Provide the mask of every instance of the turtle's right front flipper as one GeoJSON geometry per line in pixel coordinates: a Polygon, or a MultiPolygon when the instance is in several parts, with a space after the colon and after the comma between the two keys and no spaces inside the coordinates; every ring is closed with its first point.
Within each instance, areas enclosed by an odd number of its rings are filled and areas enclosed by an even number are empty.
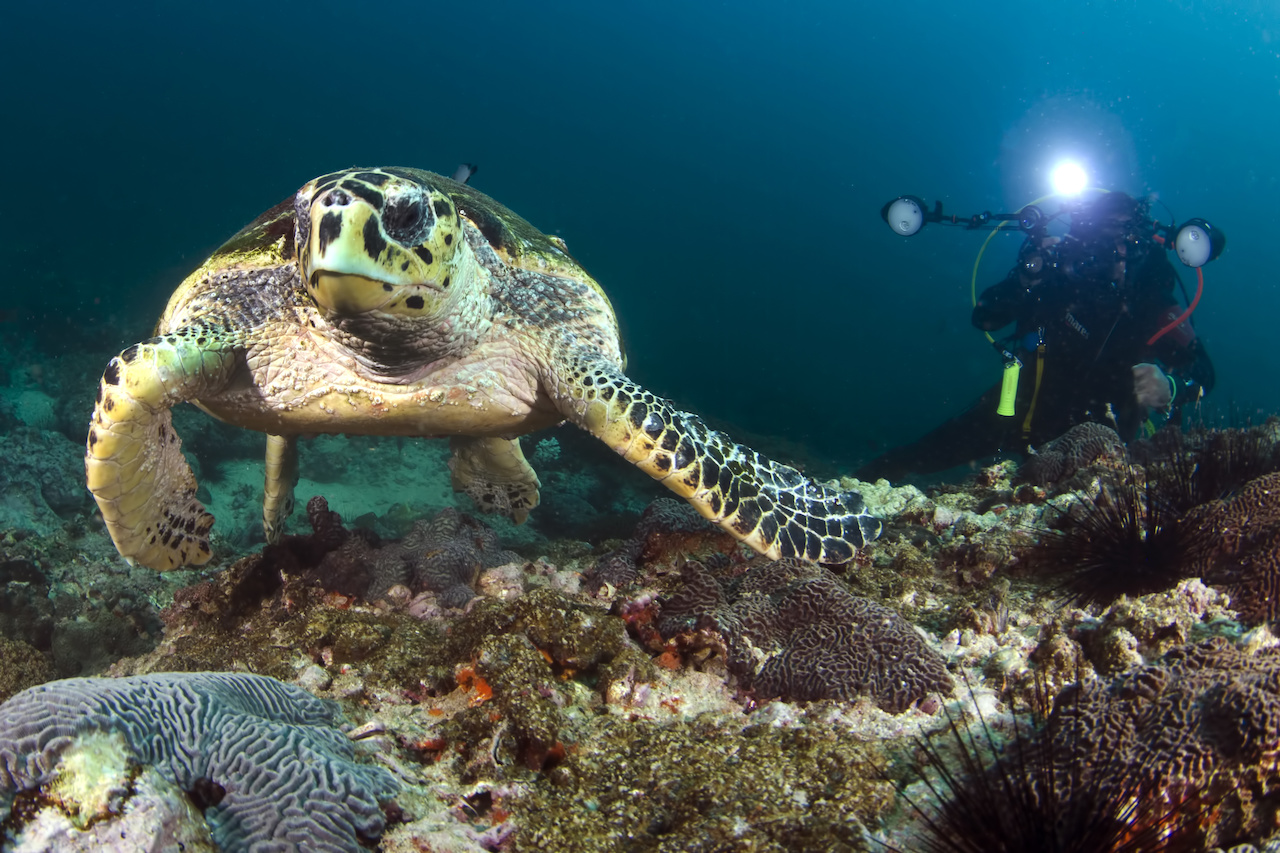
{"type": "Polygon", "coordinates": [[[194,326],[132,346],[111,360],[103,375],[87,439],[86,462],[87,484],[100,509],[118,551],[130,561],[161,570],[206,563],[211,556],[208,534],[214,520],[195,496],[196,480],[182,453],[180,439],[172,428],[171,406],[223,388],[235,367],[235,348],[214,344],[220,330],[212,327],[194,326]]]}
{"type": "Polygon", "coordinates": [[[591,351],[578,350],[577,358],[562,366],[554,377],[554,394],[562,413],[693,505],[701,514],[762,554],[772,558],[795,557],[826,565],[843,565],[853,560],[857,549],[880,534],[881,522],[868,513],[859,494],[818,484],[795,469],[769,459],[705,425],[701,420],[635,384],[610,362],[591,351]]]}

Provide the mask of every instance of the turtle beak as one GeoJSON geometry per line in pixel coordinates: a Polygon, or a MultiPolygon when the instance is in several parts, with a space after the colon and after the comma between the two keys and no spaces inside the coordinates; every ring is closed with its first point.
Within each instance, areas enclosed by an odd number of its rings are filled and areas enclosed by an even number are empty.
{"type": "Polygon", "coordinates": [[[393,298],[394,286],[359,275],[343,274],[321,271],[311,273],[307,281],[308,289],[315,300],[332,314],[346,316],[359,315],[382,308],[393,298]]]}

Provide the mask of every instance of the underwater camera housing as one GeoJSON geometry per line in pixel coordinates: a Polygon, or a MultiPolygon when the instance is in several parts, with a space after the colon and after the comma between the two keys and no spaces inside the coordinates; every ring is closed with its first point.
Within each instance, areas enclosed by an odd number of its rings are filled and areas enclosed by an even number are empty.
{"type": "MultiPolygon", "coordinates": [[[[1149,346],[1185,321],[1197,307],[1204,289],[1202,266],[1222,255],[1226,244],[1225,233],[1203,218],[1193,218],[1180,225],[1166,225],[1150,217],[1150,203],[1105,190],[1087,200],[1070,197],[1053,216],[1046,216],[1039,203],[1052,196],[1039,198],[1015,213],[995,213],[985,211],[965,217],[945,214],[940,200],[930,211],[921,197],[905,194],[887,202],[881,209],[881,218],[898,234],[911,237],[929,223],[960,226],[970,230],[990,230],[975,260],[971,281],[971,297],[976,307],[978,270],[986,247],[997,231],[1013,222],[1027,236],[1017,258],[1022,273],[1038,277],[1046,267],[1062,269],[1068,276],[1095,277],[1115,263],[1119,240],[1128,243],[1126,259],[1136,265],[1154,249],[1173,251],[1184,265],[1196,270],[1197,286],[1194,298],[1188,298],[1184,287],[1182,292],[1188,308],[1146,341],[1149,346]],[[1067,215],[1071,220],[1070,232],[1061,239],[1050,238],[1048,224],[1067,215]]],[[[996,343],[988,331],[983,333],[991,343],[996,343]]]]}

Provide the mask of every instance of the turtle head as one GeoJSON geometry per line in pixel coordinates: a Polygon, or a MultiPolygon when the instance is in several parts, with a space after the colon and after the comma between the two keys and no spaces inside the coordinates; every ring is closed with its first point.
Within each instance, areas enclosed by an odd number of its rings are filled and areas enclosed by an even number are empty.
{"type": "Polygon", "coordinates": [[[458,278],[455,268],[463,233],[455,205],[446,193],[432,185],[429,174],[408,169],[353,169],[316,178],[298,190],[295,202],[299,267],[309,293],[331,318],[370,316],[433,319],[446,307],[458,278]]]}

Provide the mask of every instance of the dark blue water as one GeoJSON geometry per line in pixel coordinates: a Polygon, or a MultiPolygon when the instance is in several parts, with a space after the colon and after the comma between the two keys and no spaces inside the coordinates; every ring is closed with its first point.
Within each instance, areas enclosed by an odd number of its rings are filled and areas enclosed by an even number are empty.
{"type": "MultiPolygon", "coordinates": [[[[1014,209],[1047,191],[1047,169],[1063,154],[1084,160],[1098,186],[1159,195],[1179,219],[1206,216],[1230,235],[1226,254],[1206,269],[1205,295],[1194,319],[1218,367],[1217,404],[1255,413],[1280,409],[1277,262],[1280,188],[1280,12],[1270,3],[1137,2],[1008,4],[757,3],[125,3],[31,3],[7,9],[0,31],[5,202],[0,208],[6,341],[30,332],[47,347],[100,346],[107,356],[146,332],[176,282],[225,238],[314,175],[353,164],[415,165],[448,173],[461,160],[482,164],[474,183],[548,232],[558,233],[610,293],[622,319],[633,377],[686,406],[750,433],[790,439],[846,466],[957,411],[999,377],[1000,360],[968,324],[970,269],[982,236],[933,226],[911,240],[894,237],[877,216],[883,202],[904,191],[941,199],[954,213],[1014,209]]],[[[1019,239],[997,239],[982,270],[988,284],[1008,269],[1019,239]]]]}

